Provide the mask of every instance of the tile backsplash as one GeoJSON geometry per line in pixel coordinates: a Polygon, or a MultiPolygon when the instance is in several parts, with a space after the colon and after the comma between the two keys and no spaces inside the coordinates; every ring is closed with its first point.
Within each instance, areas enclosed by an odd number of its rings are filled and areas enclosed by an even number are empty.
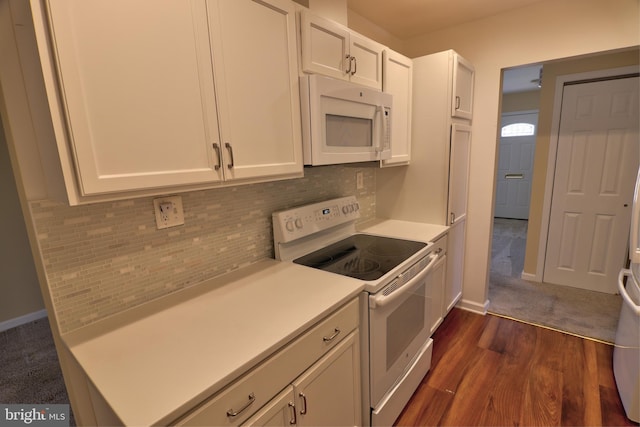
{"type": "Polygon", "coordinates": [[[48,282],[61,333],[66,333],[129,308],[274,255],[271,216],[273,211],[336,197],[355,195],[361,204],[361,222],[375,217],[375,168],[349,165],[305,168],[305,178],[181,193],[185,219],[185,225],[161,230],[156,229],[152,197],[72,207],[49,201],[39,201],[30,203],[48,282]],[[363,171],[365,188],[356,190],[356,171],[363,171]]]}

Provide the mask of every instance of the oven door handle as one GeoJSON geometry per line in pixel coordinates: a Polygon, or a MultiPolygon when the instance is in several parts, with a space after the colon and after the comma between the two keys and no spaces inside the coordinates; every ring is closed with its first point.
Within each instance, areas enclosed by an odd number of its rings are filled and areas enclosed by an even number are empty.
{"type": "Polygon", "coordinates": [[[374,309],[379,307],[383,307],[391,303],[408,292],[427,276],[440,258],[441,251],[437,251],[429,255],[431,259],[426,267],[414,277],[388,295],[384,295],[382,291],[370,298],[371,303],[370,308],[374,309]]]}

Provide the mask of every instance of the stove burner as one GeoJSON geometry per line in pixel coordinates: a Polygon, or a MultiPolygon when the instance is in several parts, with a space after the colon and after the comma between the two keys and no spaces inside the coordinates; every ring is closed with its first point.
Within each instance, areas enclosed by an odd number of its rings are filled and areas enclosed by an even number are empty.
{"type": "Polygon", "coordinates": [[[427,245],[426,243],[384,237],[364,234],[355,234],[338,242],[294,260],[295,263],[367,281],[376,280],[380,278],[427,245]]]}
{"type": "Polygon", "coordinates": [[[348,261],[344,264],[344,270],[350,273],[357,274],[367,274],[375,271],[380,268],[380,263],[374,261],[370,259],[355,258],[348,261]]]}

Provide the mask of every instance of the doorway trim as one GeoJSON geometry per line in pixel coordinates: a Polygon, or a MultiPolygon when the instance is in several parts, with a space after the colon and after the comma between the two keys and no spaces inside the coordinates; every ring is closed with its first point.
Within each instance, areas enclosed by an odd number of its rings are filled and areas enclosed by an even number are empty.
{"type": "Polygon", "coordinates": [[[550,136],[549,150],[547,162],[547,170],[546,175],[538,250],[535,275],[523,273],[521,278],[542,283],[546,255],[549,225],[551,210],[551,200],[555,173],[557,152],[558,145],[561,110],[564,86],[568,84],[592,80],[602,79],[606,80],[619,76],[633,74],[638,74],[638,66],[626,66],[617,68],[598,70],[581,73],[563,75],[556,77],[554,100],[550,136]]]}

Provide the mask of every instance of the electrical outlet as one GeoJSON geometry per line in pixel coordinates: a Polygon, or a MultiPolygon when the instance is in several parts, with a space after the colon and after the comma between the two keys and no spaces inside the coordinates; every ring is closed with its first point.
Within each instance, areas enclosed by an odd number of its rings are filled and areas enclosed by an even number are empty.
{"type": "Polygon", "coordinates": [[[363,176],[363,172],[361,171],[357,171],[356,174],[356,189],[360,190],[364,188],[363,176]]]}
{"type": "Polygon", "coordinates": [[[153,200],[157,229],[163,229],[184,224],[184,216],[181,196],[166,196],[168,197],[158,198],[153,200]]]}

